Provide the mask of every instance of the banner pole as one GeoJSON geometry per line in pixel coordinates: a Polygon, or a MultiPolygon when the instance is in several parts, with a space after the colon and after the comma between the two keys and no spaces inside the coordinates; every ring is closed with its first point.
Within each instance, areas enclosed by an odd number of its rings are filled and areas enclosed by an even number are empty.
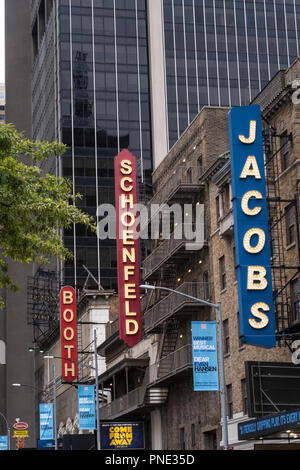
{"type": "Polygon", "coordinates": [[[53,361],[53,397],[54,411],[53,409],[54,415],[54,430],[55,446],[55,450],[58,450],[57,437],[57,431],[56,412],[56,388],[55,365],[55,361],[53,361]]]}
{"type": "Polygon", "coordinates": [[[226,401],[226,389],[225,378],[224,357],[223,344],[223,340],[222,327],[223,329],[222,320],[221,303],[219,300],[218,304],[219,324],[219,345],[220,367],[221,389],[222,413],[223,427],[222,425],[223,437],[223,444],[224,450],[228,450],[228,433],[227,424],[226,401]]]}
{"type": "Polygon", "coordinates": [[[96,328],[94,331],[94,347],[95,367],[95,379],[96,391],[95,395],[96,407],[97,430],[97,450],[101,450],[100,435],[100,427],[99,406],[99,394],[98,373],[98,369],[97,348],[97,343],[96,328]]]}

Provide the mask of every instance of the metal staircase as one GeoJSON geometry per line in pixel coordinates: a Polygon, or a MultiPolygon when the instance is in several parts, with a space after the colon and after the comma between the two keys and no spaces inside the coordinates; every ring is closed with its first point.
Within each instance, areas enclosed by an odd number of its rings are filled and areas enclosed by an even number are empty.
{"type": "Polygon", "coordinates": [[[177,319],[172,319],[164,325],[164,331],[163,331],[159,349],[158,352],[159,367],[158,374],[158,378],[166,375],[170,370],[172,366],[172,357],[171,355],[175,350],[178,337],[178,329],[179,323],[177,319]]]}
{"type": "MultiPolygon", "coordinates": [[[[287,266],[285,259],[285,248],[284,244],[285,236],[285,220],[286,212],[285,207],[295,201],[281,197],[278,177],[281,171],[280,160],[281,151],[286,142],[282,145],[278,144],[278,140],[281,136],[276,134],[275,130],[269,126],[263,132],[263,136],[265,156],[265,163],[267,194],[268,213],[271,255],[272,282],[273,286],[274,303],[276,326],[278,337],[278,343],[279,347],[285,339],[285,334],[288,330],[291,316],[291,309],[288,290],[287,287],[291,279],[290,267],[287,266]]],[[[292,135],[288,135],[288,141],[292,143],[292,135]]]]}

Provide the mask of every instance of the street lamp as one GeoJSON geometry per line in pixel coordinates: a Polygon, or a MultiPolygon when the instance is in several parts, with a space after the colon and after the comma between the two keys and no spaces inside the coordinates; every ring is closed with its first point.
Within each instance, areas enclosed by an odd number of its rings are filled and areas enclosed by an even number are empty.
{"type": "Polygon", "coordinates": [[[31,388],[38,391],[43,393],[47,393],[48,392],[44,389],[41,389],[34,386],[28,384],[14,383],[11,385],[14,387],[26,387],[31,388]]]}
{"type": "MultiPolygon", "coordinates": [[[[83,364],[83,366],[90,369],[95,371],[95,377],[96,395],[95,399],[96,405],[96,411],[97,431],[97,450],[101,450],[100,435],[100,420],[98,398],[99,383],[98,382],[98,370],[97,349],[97,341],[96,330],[94,330],[94,351],[95,367],[85,364],[83,364]]],[[[44,356],[44,359],[64,359],[64,360],[77,363],[77,361],[63,357],[59,356],[54,356],[50,355],[52,356],[44,356]]]]}
{"type": "Polygon", "coordinates": [[[223,442],[224,450],[228,450],[228,428],[227,424],[226,401],[226,395],[225,376],[224,359],[223,346],[222,323],[221,303],[220,301],[216,304],[212,303],[196,297],[187,294],[176,290],[161,286],[156,286],[145,284],[147,285],[140,285],[140,288],[148,289],[153,290],[162,290],[177,294],[198,302],[205,305],[218,309],[219,336],[219,349],[220,365],[221,387],[221,397],[223,425],[223,442]]]}
{"type": "MultiPolygon", "coordinates": [[[[56,398],[56,377],[55,366],[55,362],[53,362],[53,401],[54,421],[54,434],[55,450],[58,450],[57,433],[57,417],[56,398]]],[[[52,357],[48,356],[43,357],[46,358],[50,359],[52,357]]]]}
{"type": "MultiPolygon", "coordinates": [[[[34,386],[28,384],[14,383],[13,382],[12,386],[17,387],[27,387],[38,391],[43,393],[44,395],[46,392],[46,390],[45,389],[41,389],[34,386]]],[[[56,404],[54,404],[54,420],[56,424],[56,404]]],[[[55,450],[57,450],[57,438],[55,441],[55,450]]]]}

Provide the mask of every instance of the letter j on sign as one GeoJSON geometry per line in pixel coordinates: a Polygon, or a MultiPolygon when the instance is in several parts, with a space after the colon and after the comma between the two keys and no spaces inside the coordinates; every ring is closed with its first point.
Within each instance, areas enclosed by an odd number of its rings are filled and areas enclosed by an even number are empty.
{"type": "Polygon", "coordinates": [[[261,111],[258,105],[233,108],[229,113],[229,132],[232,188],[236,261],[238,288],[239,312],[241,342],[269,348],[276,346],[274,310],[272,287],[271,266],[266,193],[266,185],[262,136],[261,111]]]}

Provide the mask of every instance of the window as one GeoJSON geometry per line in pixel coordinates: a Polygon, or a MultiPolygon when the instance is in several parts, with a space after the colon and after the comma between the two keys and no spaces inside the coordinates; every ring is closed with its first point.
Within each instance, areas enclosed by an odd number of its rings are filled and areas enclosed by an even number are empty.
{"type": "Polygon", "coordinates": [[[203,169],[202,155],[200,155],[197,161],[198,173],[199,178],[202,175],[203,169]]]}
{"type": "Polygon", "coordinates": [[[299,286],[298,279],[296,279],[291,282],[291,288],[290,286],[291,292],[291,300],[292,320],[295,321],[300,321],[300,305],[299,286]]]}
{"type": "Polygon", "coordinates": [[[240,333],[240,322],[239,313],[238,311],[237,316],[238,328],[239,344],[239,348],[242,348],[244,345],[242,341],[241,342],[240,333]]]}
{"type": "Polygon", "coordinates": [[[40,4],[38,15],[38,27],[39,43],[41,43],[41,41],[45,32],[45,3],[42,1],[40,4]]]}
{"type": "Polygon", "coordinates": [[[203,274],[204,293],[205,298],[207,301],[210,297],[209,280],[209,276],[207,271],[206,270],[203,274]]]}
{"type": "Polygon", "coordinates": [[[233,416],[233,407],[232,390],[232,385],[230,384],[226,386],[227,398],[227,409],[228,417],[230,420],[233,416]]]}
{"type": "Polygon", "coordinates": [[[243,411],[244,414],[248,414],[248,409],[247,392],[246,379],[242,379],[241,382],[241,391],[242,395],[243,411]]]}
{"type": "Polygon", "coordinates": [[[33,27],[32,32],[32,40],[33,54],[34,58],[37,56],[38,52],[38,27],[37,20],[36,20],[33,27]]]}
{"type": "Polygon", "coordinates": [[[219,260],[219,267],[220,279],[220,283],[221,291],[225,289],[226,289],[226,279],[225,262],[225,258],[223,255],[219,260]]]}
{"type": "Polygon", "coordinates": [[[205,450],[217,450],[217,437],[216,432],[214,429],[213,431],[205,432],[203,433],[204,437],[204,444],[205,450]]]}
{"type": "Polygon", "coordinates": [[[216,214],[217,220],[218,222],[221,216],[221,210],[220,206],[221,202],[221,196],[218,194],[216,198],[216,214]]]}
{"type": "Polygon", "coordinates": [[[289,245],[295,242],[295,223],[294,210],[294,206],[291,206],[286,209],[286,227],[287,241],[287,245],[289,245]]]}
{"type": "Polygon", "coordinates": [[[192,183],[192,170],[190,167],[187,171],[187,183],[191,183],[190,184],[192,183]]]}
{"type": "Polygon", "coordinates": [[[53,6],[53,0],[47,0],[46,5],[47,3],[46,7],[47,5],[47,19],[49,19],[53,6]]]}
{"type": "Polygon", "coordinates": [[[235,245],[233,245],[233,263],[234,277],[236,281],[237,279],[237,273],[236,260],[236,256],[235,245]]]}
{"type": "Polygon", "coordinates": [[[286,130],[280,137],[281,158],[282,167],[282,171],[284,171],[289,165],[289,147],[288,143],[289,141],[289,137],[286,130]]]}
{"type": "Polygon", "coordinates": [[[195,433],[195,424],[193,424],[195,423],[191,424],[191,445],[193,448],[196,444],[195,433]]]}
{"type": "Polygon", "coordinates": [[[180,428],[180,449],[185,450],[185,430],[184,428],[180,428]]]}
{"type": "Polygon", "coordinates": [[[223,321],[223,332],[224,350],[224,354],[229,354],[230,352],[230,346],[229,329],[229,320],[227,319],[223,321]]]}
{"type": "Polygon", "coordinates": [[[226,184],[223,189],[222,194],[222,204],[224,213],[225,215],[228,211],[230,207],[230,193],[229,184],[226,184]]]}

